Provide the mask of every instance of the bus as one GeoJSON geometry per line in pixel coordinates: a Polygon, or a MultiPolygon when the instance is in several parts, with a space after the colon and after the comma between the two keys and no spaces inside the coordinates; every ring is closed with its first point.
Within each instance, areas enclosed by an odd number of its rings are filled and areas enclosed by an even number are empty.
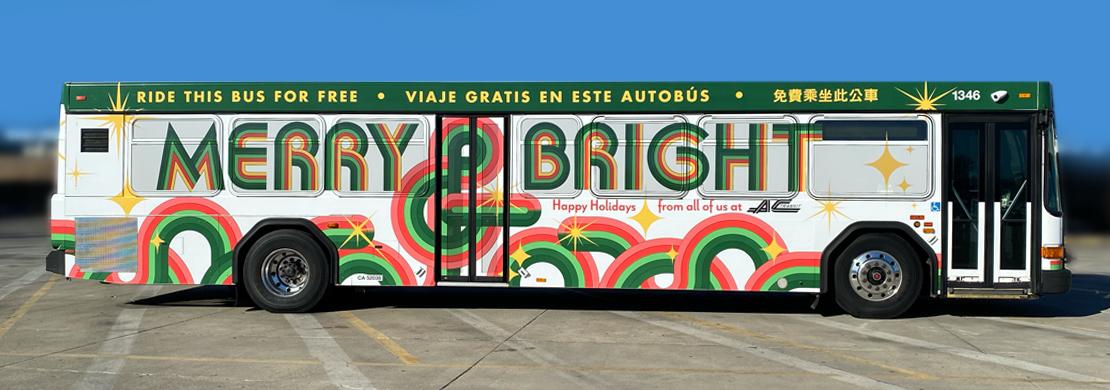
{"type": "Polygon", "coordinates": [[[45,260],[46,270],[72,278],[122,284],[231,285],[261,308],[274,312],[308,312],[337,286],[445,286],[732,291],[805,293],[833,300],[851,316],[895,318],[921,298],[1025,299],[1069,290],[1072,276],[1066,266],[1051,89],[1045,82],[117,82],[65,84],[62,93],[56,194],[50,199],[52,251],[45,260]]]}

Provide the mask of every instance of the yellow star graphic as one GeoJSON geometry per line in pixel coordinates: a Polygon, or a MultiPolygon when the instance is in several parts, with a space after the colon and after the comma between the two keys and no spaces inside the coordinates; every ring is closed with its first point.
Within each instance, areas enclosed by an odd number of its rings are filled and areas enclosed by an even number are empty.
{"type": "Polygon", "coordinates": [[[650,210],[645,199],[639,211],[629,218],[638,223],[642,228],[645,235],[646,235],[651,225],[662,218],[650,210]]]}
{"type": "Polygon", "coordinates": [[[351,228],[352,230],[344,241],[339,247],[343,248],[350,240],[354,239],[356,247],[360,243],[360,239],[365,240],[368,245],[371,240],[367,235],[365,227],[370,221],[368,218],[357,224],[353,222],[345,216],[344,218],[351,228]]]}
{"type": "Polygon", "coordinates": [[[73,178],[74,188],[76,188],[78,184],[78,179],[82,176],[90,175],[91,173],[79,170],[77,161],[75,160],[72,170],[66,172],[66,175],[73,178]]]}
{"type": "MultiPolygon", "coordinates": [[[[806,219],[808,220],[823,214],[827,217],[827,226],[831,231],[831,222],[835,213],[848,219],[852,219],[838,209],[840,201],[819,201],[817,202],[821,205],[821,209],[806,219]]],[[[831,194],[831,182],[830,182],[826,191],[826,195],[831,194]]]]}
{"type": "Polygon", "coordinates": [[[665,254],[669,257],[672,262],[674,262],[678,254],[673,245],[672,245],[669,249],[665,254]]]}
{"type": "Polygon", "coordinates": [[[806,219],[811,219],[819,215],[825,215],[827,219],[827,225],[831,230],[831,222],[835,214],[848,218],[845,214],[841,212],[838,208],[840,201],[817,201],[821,206],[820,210],[812,215],[806,219]]]}
{"type": "Polygon", "coordinates": [[[91,119],[99,120],[103,122],[100,126],[107,126],[112,130],[112,134],[116,141],[117,151],[119,151],[118,147],[120,144],[123,132],[124,125],[126,124],[126,116],[122,114],[109,114],[99,116],[91,117],[91,119]]]}
{"type": "Polygon", "coordinates": [[[151,239],[150,244],[154,246],[154,250],[157,255],[157,253],[159,248],[165,241],[161,239],[158,235],[156,235],[151,239]]]}
{"type": "Polygon", "coordinates": [[[761,249],[765,252],[770,256],[770,260],[773,261],[777,258],[778,255],[785,251],[785,248],[778,244],[777,237],[773,237],[772,242],[761,249]]]}
{"type": "Polygon", "coordinates": [[[924,84],[924,91],[915,89],[915,94],[911,94],[900,88],[895,88],[914,102],[906,104],[908,106],[914,106],[915,110],[926,111],[936,110],[938,106],[943,106],[944,104],[936,102],[952,92],[957,88],[954,87],[938,95],[936,93],[936,89],[930,90],[927,81],[924,84]]]}
{"type": "Polygon", "coordinates": [[[571,225],[561,224],[560,228],[568,231],[567,235],[559,240],[560,243],[565,240],[571,240],[573,251],[577,251],[577,248],[580,241],[585,241],[593,244],[592,240],[584,234],[584,230],[590,226],[591,224],[582,225],[578,223],[577,216],[572,217],[571,225]]]}
{"type": "Polygon", "coordinates": [[[510,258],[511,258],[518,264],[522,265],[524,261],[525,261],[532,256],[525,252],[527,251],[523,251],[522,244],[519,244],[516,250],[510,254],[510,258]]]}
{"type": "Polygon", "coordinates": [[[120,193],[108,199],[119,205],[126,215],[129,215],[134,206],[146,199],[135,194],[131,189],[129,181],[125,179],[122,187],[120,193]]]}
{"type": "Polygon", "coordinates": [[[113,114],[97,116],[90,118],[103,121],[102,126],[108,126],[112,131],[116,146],[117,154],[121,154],[122,150],[120,147],[124,132],[125,126],[128,122],[143,118],[135,116],[128,116],[123,113],[127,110],[127,103],[129,99],[129,94],[122,96],[121,89],[121,83],[117,83],[117,87],[115,96],[109,95],[109,100],[110,104],[109,109],[113,114]]]}
{"type": "Polygon", "coordinates": [[[883,150],[880,156],[876,160],[866,164],[876,169],[883,176],[885,188],[889,186],[889,178],[893,172],[902,167],[908,165],[899,161],[890,153],[889,144],[884,142],[883,150]]]}
{"type": "Polygon", "coordinates": [[[483,186],[483,191],[490,196],[477,207],[483,209],[488,208],[493,208],[494,216],[499,216],[503,211],[505,199],[504,192],[501,187],[499,181],[492,187],[483,186]]]}
{"type": "Polygon", "coordinates": [[[901,182],[897,185],[903,192],[906,192],[911,185],[909,184],[905,178],[903,178],[901,182]]]}

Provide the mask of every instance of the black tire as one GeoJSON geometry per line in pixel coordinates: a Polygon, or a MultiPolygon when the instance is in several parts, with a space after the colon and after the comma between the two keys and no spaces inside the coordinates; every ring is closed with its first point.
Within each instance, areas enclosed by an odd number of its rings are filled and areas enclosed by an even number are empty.
{"type": "MultiPolygon", "coordinates": [[[[259,307],[271,312],[285,313],[290,312],[306,312],[311,310],[322,300],[331,284],[332,276],[331,267],[323,249],[307,233],[296,230],[278,230],[266,234],[251,246],[241,269],[241,279],[248,294],[259,307]],[[301,258],[306,266],[305,279],[302,283],[290,284],[301,287],[297,292],[283,296],[279,291],[283,290],[264,278],[262,269],[269,256],[277,258],[301,258]]],[[[297,259],[292,262],[301,263],[297,259]]]]}
{"type": "Polygon", "coordinates": [[[863,318],[892,318],[900,316],[914,304],[921,294],[923,279],[922,262],[905,240],[895,234],[867,234],[856,239],[841,252],[837,259],[830,278],[834,278],[835,300],[840,307],[853,316],[863,318]],[[853,269],[853,265],[879,264],[879,260],[891,268],[871,267],[853,269]],[[856,279],[853,286],[853,278],[862,273],[865,280],[856,279]],[[896,289],[891,290],[889,286],[897,285],[896,289]],[[889,265],[890,260],[899,266],[889,265]]]}

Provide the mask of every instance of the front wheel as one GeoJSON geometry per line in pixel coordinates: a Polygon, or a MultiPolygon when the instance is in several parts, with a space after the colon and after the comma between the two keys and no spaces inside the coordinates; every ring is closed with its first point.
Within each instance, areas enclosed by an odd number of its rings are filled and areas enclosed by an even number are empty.
{"type": "Polygon", "coordinates": [[[865,318],[891,318],[899,316],[911,307],[920,295],[923,277],[920,262],[914,252],[902,238],[892,234],[874,234],[861,237],[850,244],[841,254],[836,261],[834,272],[836,301],[840,307],[853,316],[865,318]]]}
{"type": "Polygon", "coordinates": [[[316,306],[324,296],[329,285],[330,271],[325,253],[313,239],[304,232],[293,230],[279,230],[266,234],[251,246],[241,270],[246,291],[258,306],[270,312],[306,312],[316,306]]]}

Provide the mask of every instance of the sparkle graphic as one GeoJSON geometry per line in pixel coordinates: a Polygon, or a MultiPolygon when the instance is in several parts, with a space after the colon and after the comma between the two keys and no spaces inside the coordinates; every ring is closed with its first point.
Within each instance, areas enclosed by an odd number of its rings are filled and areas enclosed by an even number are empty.
{"type": "Polygon", "coordinates": [[[88,172],[79,170],[77,160],[74,161],[73,169],[66,172],[66,176],[69,176],[73,178],[73,185],[76,190],[79,178],[82,176],[86,176],[91,174],[88,172]]]}
{"type": "MultiPolygon", "coordinates": [[[[848,219],[852,219],[838,209],[841,201],[822,201],[820,200],[816,202],[822,207],[818,211],[806,219],[808,220],[819,216],[824,215],[827,221],[827,227],[831,232],[831,223],[835,216],[838,215],[848,219]]],[[[826,195],[831,194],[831,182],[826,191],[826,195]]]]}
{"type": "Polygon", "coordinates": [[[493,187],[484,186],[482,187],[483,191],[489,195],[486,200],[477,205],[478,209],[493,208],[494,216],[499,216],[503,211],[505,200],[504,192],[500,185],[500,181],[496,181],[493,187]]]}
{"type": "Polygon", "coordinates": [[[129,215],[133,207],[145,199],[131,191],[130,181],[125,179],[120,192],[116,195],[108,199],[120,206],[125,215],[129,215]]]}
{"type": "Polygon", "coordinates": [[[109,127],[115,140],[116,148],[118,155],[122,153],[122,149],[120,147],[124,133],[124,128],[127,122],[136,120],[142,118],[135,116],[129,117],[123,113],[127,110],[127,105],[129,98],[129,94],[125,95],[121,94],[121,83],[117,83],[115,96],[109,95],[109,100],[110,104],[108,109],[112,114],[97,116],[90,118],[103,121],[101,125],[109,127]]]}
{"type": "Polygon", "coordinates": [[[150,244],[154,246],[154,250],[157,255],[160,246],[166,242],[157,235],[156,235],[151,239],[150,244]]]}
{"type": "Polygon", "coordinates": [[[915,107],[915,110],[922,111],[932,111],[937,109],[937,106],[943,106],[944,104],[936,102],[952,92],[957,88],[954,87],[942,93],[938,94],[936,93],[936,89],[930,90],[926,80],[922,91],[915,88],[915,94],[912,94],[900,88],[895,88],[914,102],[905,105],[915,107]]]}
{"type": "Polygon", "coordinates": [[[345,246],[349,241],[354,240],[356,246],[360,244],[360,240],[364,240],[368,245],[371,241],[366,232],[365,226],[369,223],[370,219],[368,218],[357,224],[352,221],[349,218],[345,217],[344,218],[351,228],[352,230],[347,237],[339,247],[341,248],[345,246]]]}
{"type": "Polygon", "coordinates": [[[559,239],[560,244],[565,240],[570,240],[574,252],[578,250],[577,249],[579,242],[583,241],[593,244],[592,240],[585,236],[584,230],[592,224],[587,224],[583,225],[578,223],[577,216],[573,217],[570,225],[560,223],[560,229],[564,229],[568,232],[565,237],[559,239]]]}
{"type": "Polygon", "coordinates": [[[901,182],[897,185],[902,191],[902,192],[906,192],[911,185],[909,184],[905,178],[903,178],[901,182]]]}
{"type": "Polygon", "coordinates": [[[665,253],[673,263],[676,258],[678,254],[678,253],[672,245],[666,253],[665,253]]]}
{"type": "Polygon", "coordinates": [[[518,264],[522,265],[524,261],[531,257],[527,252],[523,250],[522,243],[520,243],[515,251],[510,254],[510,258],[518,264]]]}
{"type": "Polygon", "coordinates": [[[778,244],[777,235],[771,240],[773,241],[766,246],[761,249],[770,256],[770,260],[773,261],[777,258],[778,255],[785,251],[785,248],[778,244]]]}
{"type": "Polygon", "coordinates": [[[646,235],[652,224],[662,218],[650,210],[646,201],[644,200],[640,209],[637,213],[631,216],[630,218],[641,226],[646,235]]]}
{"type": "Polygon", "coordinates": [[[908,165],[899,161],[891,154],[888,141],[884,141],[883,150],[880,156],[875,160],[866,164],[876,169],[883,176],[884,182],[884,188],[889,188],[889,179],[893,172],[902,167],[908,165]]]}

